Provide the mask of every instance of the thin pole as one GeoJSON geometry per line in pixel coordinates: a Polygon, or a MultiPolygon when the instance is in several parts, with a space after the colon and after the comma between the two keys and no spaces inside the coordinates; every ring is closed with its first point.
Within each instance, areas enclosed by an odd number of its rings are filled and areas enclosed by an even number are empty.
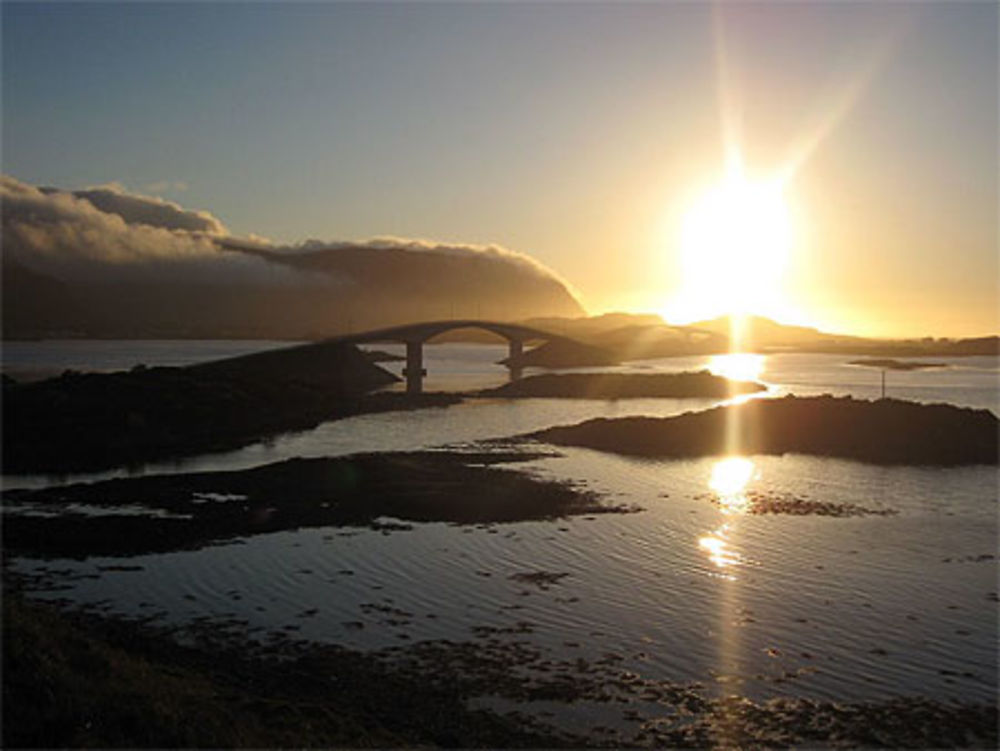
{"type": "Polygon", "coordinates": [[[881,375],[881,399],[885,399],[885,375],[886,371],[882,368],[881,375]]]}

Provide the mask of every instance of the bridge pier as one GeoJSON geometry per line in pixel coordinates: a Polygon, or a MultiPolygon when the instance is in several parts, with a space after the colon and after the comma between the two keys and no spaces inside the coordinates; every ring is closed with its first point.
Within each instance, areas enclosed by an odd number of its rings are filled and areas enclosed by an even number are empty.
{"type": "Polygon", "coordinates": [[[406,365],[403,371],[403,374],[406,380],[406,390],[408,394],[418,394],[422,392],[422,382],[423,378],[426,374],[426,370],[423,366],[422,361],[422,347],[423,343],[420,341],[406,341],[406,365]]]}
{"type": "Polygon", "coordinates": [[[521,363],[521,359],[523,354],[523,340],[510,338],[509,343],[508,367],[510,381],[518,381],[523,375],[523,367],[521,363]]]}

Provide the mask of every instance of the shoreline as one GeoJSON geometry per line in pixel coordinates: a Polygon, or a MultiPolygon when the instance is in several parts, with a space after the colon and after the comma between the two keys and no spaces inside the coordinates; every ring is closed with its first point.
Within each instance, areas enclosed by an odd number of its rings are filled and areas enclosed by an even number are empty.
{"type": "Polygon", "coordinates": [[[371,389],[396,378],[372,364],[369,356],[356,350],[338,353],[345,362],[345,375],[331,378],[329,373],[309,362],[306,373],[285,372],[270,361],[295,356],[280,350],[178,368],[135,368],[131,371],[85,374],[67,372],[56,378],[21,384],[4,377],[4,472],[12,474],[72,473],[93,472],[239,449],[282,434],[310,430],[323,423],[360,415],[451,406],[472,398],[582,398],[607,400],[637,398],[724,398],[767,390],[762,384],[729,380],[704,371],[661,374],[618,373],[548,374],[528,377],[497,388],[478,391],[407,393],[371,389]],[[244,362],[264,364],[246,374],[244,362]],[[342,381],[358,380],[347,389],[342,381]]]}
{"type": "Polygon", "coordinates": [[[554,519],[587,514],[627,513],[635,509],[607,503],[594,493],[577,489],[569,482],[539,479],[528,474],[497,468],[502,465],[527,461],[546,454],[510,451],[486,452],[423,451],[352,455],[338,458],[292,459],[247,470],[144,476],[34,490],[8,490],[0,494],[6,507],[2,532],[4,548],[8,553],[47,557],[125,556],[225,544],[247,536],[308,527],[363,527],[407,529],[410,522],[440,521],[463,525],[554,519]],[[90,507],[103,513],[67,512],[67,508],[90,507]],[[387,526],[378,521],[383,517],[399,520],[387,526]],[[145,513],[129,511],[137,502],[145,513]]]}

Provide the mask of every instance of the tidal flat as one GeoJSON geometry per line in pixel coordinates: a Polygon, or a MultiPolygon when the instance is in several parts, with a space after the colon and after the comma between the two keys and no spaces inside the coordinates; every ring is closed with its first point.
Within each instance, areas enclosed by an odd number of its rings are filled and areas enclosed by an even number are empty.
{"type": "Polygon", "coordinates": [[[602,503],[594,494],[572,488],[570,483],[539,479],[517,472],[499,470],[497,466],[539,458],[539,452],[427,452],[369,454],[327,459],[295,459],[242,471],[180,474],[121,479],[36,490],[11,490],[2,494],[7,513],[3,531],[4,549],[13,554],[71,557],[131,555],[191,548],[244,536],[308,527],[379,526],[378,520],[387,517],[405,522],[448,522],[462,525],[552,519],[584,514],[626,512],[626,507],[602,503]]]}
{"type": "MultiPolygon", "coordinates": [[[[980,473],[952,469],[951,485],[967,486],[967,496],[935,500],[935,484],[921,491],[910,470],[852,469],[870,490],[851,494],[800,484],[825,468],[835,477],[852,464],[779,458],[756,461],[767,482],[747,497],[762,512],[732,515],[719,492],[705,492],[701,474],[712,462],[655,462],[598,456],[579,448],[545,452],[526,450],[405,453],[375,464],[348,460],[371,473],[409,465],[414,489],[430,490],[448,465],[468,463],[481,486],[445,483],[436,489],[473,508],[483,490],[508,478],[523,492],[532,482],[564,515],[492,524],[439,511],[420,520],[368,516],[314,527],[250,528],[237,536],[166,553],[30,558],[5,544],[16,560],[7,569],[6,681],[16,693],[7,710],[46,691],[60,698],[56,716],[39,714],[51,703],[34,702],[11,731],[46,740],[41,745],[391,746],[620,747],[994,747],[997,709],[980,698],[991,680],[988,666],[966,648],[986,638],[990,559],[981,553],[983,540],[964,543],[981,554],[956,558],[930,546],[915,567],[896,550],[914,524],[944,528],[975,512],[980,473]],[[695,542],[705,538],[724,540],[734,556],[721,568],[695,542]],[[973,584],[966,592],[947,583],[959,575],[973,584]],[[178,721],[178,717],[211,715],[202,725],[178,721]],[[731,654],[697,646],[730,643],[731,654]],[[907,595],[915,585],[925,593],[920,604],[907,595]],[[16,593],[32,593],[22,607],[16,593]]],[[[150,510],[166,512],[170,497],[183,498],[186,510],[247,514],[247,498],[297,500],[284,481],[311,465],[294,462],[256,472],[146,478],[56,489],[32,508],[57,513],[68,502],[112,511],[141,489],[150,510]]],[[[324,476],[331,467],[321,460],[302,475],[324,476]]],[[[32,496],[15,492],[16,506],[32,496]]],[[[37,516],[40,526],[59,518],[37,516]]]]}
{"type": "MultiPolygon", "coordinates": [[[[445,449],[354,454],[310,460],[273,461],[241,472],[203,471],[5,492],[5,681],[16,694],[6,706],[25,720],[5,730],[5,745],[593,747],[996,747],[996,466],[879,464],[795,453],[748,455],[747,486],[738,493],[715,482],[720,457],[630,456],[533,440],[484,438],[522,433],[552,415],[633,415],[631,402],[490,399],[422,412],[386,413],[337,422],[275,447],[274,455],[330,454],[325,442],[335,433],[396,447],[401,426],[432,424],[423,440],[455,441],[445,449]]],[[[663,401],[665,416],[713,404],[663,401]]],[[[957,370],[926,377],[956,378],[957,370]]]]}

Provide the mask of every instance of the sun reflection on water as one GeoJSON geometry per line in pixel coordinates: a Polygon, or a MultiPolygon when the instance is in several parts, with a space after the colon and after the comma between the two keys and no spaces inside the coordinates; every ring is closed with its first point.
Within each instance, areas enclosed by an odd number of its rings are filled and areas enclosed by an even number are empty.
{"type": "Polygon", "coordinates": [[[714,355],[709,358],[708,369],[712,374],[734,380],[758,380],[763,372],[766,359],[764,355],[741,353],[729,353],[731,354],[714,355]]]}
{"type": "MultiPolygon", "coordinates": [[[[755,476],[755,464],[745,457],[733,456],[719,460],[713,466],[708,486],[716,493],[723,514],[728,516],[746,514],[749,505],[746,489],[755,476]]],[[[730,544],[730,537],[735,530],[731,521],[726,521],[716,529],[698,539],[698,547],[705,552],[712,563],[719,568],[725,568],[744,563],[742,557],[730,544]]]]}
{"type": "Polygon", "coordinates": [[[720,568],[741,564],[742,558],[739,553],[730,547],[727,535],[729,531],[728,525],[724,524],[714,531],[699,538],[698,543],[699,547],[706,552],[711,562],[720,568]]]}
{"type": "Polygon", "coordinates": [[[743,457],[728,457],[718,461],[713,465],[709,487],[717,493],[723,501],[741,497],[745,500],[745,488],[753,478],[755,466],[751,460],[743,457]]]}

